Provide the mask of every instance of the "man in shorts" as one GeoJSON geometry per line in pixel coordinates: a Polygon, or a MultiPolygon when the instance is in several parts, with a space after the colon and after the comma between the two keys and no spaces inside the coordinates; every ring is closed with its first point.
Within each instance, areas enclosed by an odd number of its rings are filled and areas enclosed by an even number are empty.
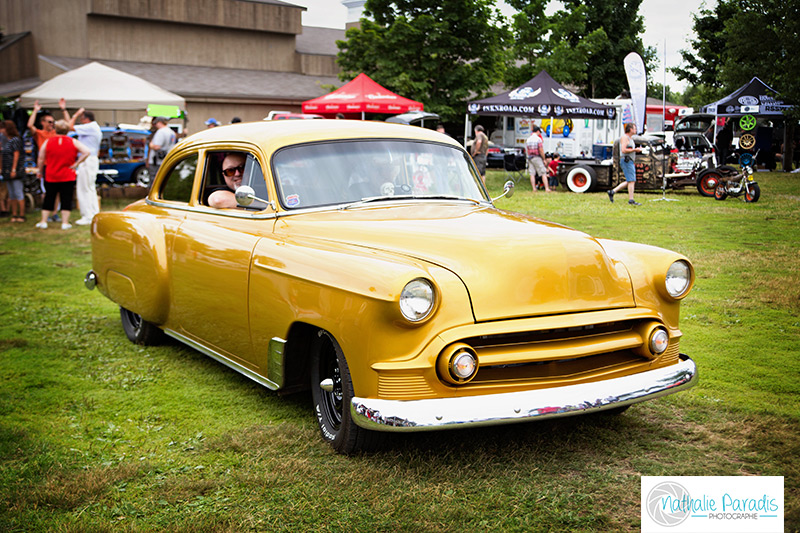
{"type": "Polygon", "coordinates": [[[528,170],[533,191],[536,192],[537,188],[537,175],[541,180],[547,193],[551,191],[547,177],[547,170],[544,162],[545,154],[543,144],[543,140],[540,133],[540,126],[534,125],[531,127],[532,133],[526,142],[526,150],[528,161],[528,170]]]}

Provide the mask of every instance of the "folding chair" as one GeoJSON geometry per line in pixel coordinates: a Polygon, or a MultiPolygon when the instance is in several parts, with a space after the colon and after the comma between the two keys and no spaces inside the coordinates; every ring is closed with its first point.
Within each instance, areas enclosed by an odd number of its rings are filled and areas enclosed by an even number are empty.
{"type": "Polygon", "coordinates": [[[527,177],[527,158],[522,154],[512,152],[504,154],[504,168],[506,175],[506,177],[511,179],[516,183],[521,179],[527,177]]]}

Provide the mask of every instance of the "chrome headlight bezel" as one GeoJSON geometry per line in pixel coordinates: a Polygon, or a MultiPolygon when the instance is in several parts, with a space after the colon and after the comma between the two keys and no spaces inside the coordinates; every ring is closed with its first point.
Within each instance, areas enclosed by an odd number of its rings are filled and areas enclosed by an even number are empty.
{"type": "Polygon", "coordinates": [[[398,303],[401,316],[410,323],[417,324],[423,322],[432,315],[437,303],[437,293],[434,285],[430,280],[423,278],[415,278],[407,283],[401,291],[398,303]]]}
{"type": "Polygon", "coordinates": [[[689,292],[692,286],[694,274],[691,264],[685,260],[681,259],[673,262],[667,270],[664,276],[664,290],[668,296],[674,299],[681,299],[689,292]]]}

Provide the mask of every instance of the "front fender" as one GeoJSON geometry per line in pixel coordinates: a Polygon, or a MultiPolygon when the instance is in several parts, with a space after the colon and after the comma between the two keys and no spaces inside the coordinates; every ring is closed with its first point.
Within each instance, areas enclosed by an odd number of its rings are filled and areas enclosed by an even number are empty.
{"type": "MultiPolygon", "coordinates": [[[[435,343],[440,332],[453,327],[474,322],[468,293],[462,281],[449,270],[407,257],[351,245],[321,241],[265,238],[260,241],[254,251],[251,271],[250,300],[251,329],[255,346],[266,346],[274,336],[285,338],[294,323],[306,323],[327,331],[336,338],[346,356],[357,394],[373,395],[377,393],[377,375],[371,367],[374,363],[392,361],[410,361],[419,356],[430,343],[435,343]],[[438,303],[431,316],[421,324],[412,324],[404,320],[399,310],[400,292],[406,283],[421,276],[434,282],[438,303]]],[[[432,360],[423,364],[430,368],[435,368],[432,360]]]]}
{"type": "MultiPolygon", "coordinates": [[[[614,240],[598,239],[609,256],[623,263],[630,274],[634,296],[637,307],[651,308],[660,314],[663,321],[669,328],[677,330],[678,326],[680,301],[665,295],[659,288],[664,286],[666,273],[669,267],[674,261],[683,260],[691,265],[690,261],[682,254],[654,246],[614,240]]],[[[694,271],[692,265],[692,279],[689,292],[694,282],[694,271]]]]}

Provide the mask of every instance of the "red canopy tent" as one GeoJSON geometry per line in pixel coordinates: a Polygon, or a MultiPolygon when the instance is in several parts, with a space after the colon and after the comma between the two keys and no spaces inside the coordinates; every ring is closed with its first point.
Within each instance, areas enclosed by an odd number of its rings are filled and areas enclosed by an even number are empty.
{"type": "Polygon", "coordinates": [[[363,120],[365,112],[398,114],[413,110],[423,110],[423,104],[400,96],[384,88],[362,72],[357,77],[338,89],[326,95],[309,100],[302,104],[303,113],[314,113],[333,118],[338,113],[342,113],[349,117],[355,117],[359,112],[363,120]]]}

